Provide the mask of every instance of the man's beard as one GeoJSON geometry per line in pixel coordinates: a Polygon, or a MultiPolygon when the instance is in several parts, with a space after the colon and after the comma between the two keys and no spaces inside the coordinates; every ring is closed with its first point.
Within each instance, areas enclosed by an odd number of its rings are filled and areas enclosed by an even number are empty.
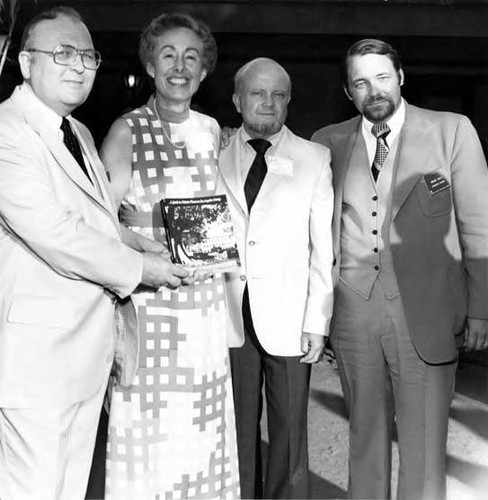
{"type": "Polygon", "coordinates": [[[383,96],[375,96],[369,99],[364,103],[363,108],[363,114],[369,121],[374,122],[380,122],[385,121],[393,115],[396,109],[395,104],[391,97],[387,95],[383,96]]]}
{"type": "Polygon", "coordinates": [[[278,120],[275,120],[271,122],[268,121],[264,122],[249,122],[246,124],[248,129],[263,137],[268,137],[275,134],[281,130],[283,123],[278,120]]]}

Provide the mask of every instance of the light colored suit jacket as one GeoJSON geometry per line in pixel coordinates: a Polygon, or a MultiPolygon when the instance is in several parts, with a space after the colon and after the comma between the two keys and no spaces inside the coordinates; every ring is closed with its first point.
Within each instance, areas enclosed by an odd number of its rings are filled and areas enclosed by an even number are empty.
{"type": "MultiPolygon", "coordinates": [[[[407,105],[405,122],[399,137],[398,151],[395,159],[396,177],[393,182],[391,224],[381,230],[384,238],[390,238],[394,268],[411,337],[419,355],[428,363],[441,363],[453,360],[457,357],[456,335],[462,332],[467,317],[488,319],[488,169],[477,134],[469,120],[464,116],[452,113],[431,111],[407,105]],[[429,182],[436,178],[442,188],[438,190],[429,182]]],[[[351,153],[358,134],[361,134],[361,116],[321,129],[313,135],[312,140],[331,148],[335,196],[334,226],[335,277],[337,282],[340,268],[340,230],[343,190],[351,153]]]]}
{"type": "Polygon", "coordinates": [[[327,335],[333,306],[331,221],[333,205],[329,150],[300,138],[284,126],[275,139],[267,157],[268,171],[249,216],[245,199],[240,162],[240,148],[245,146],[242,137],[244,131],[242,127],[232,138],[229,146],[221,152],[219,161],[221,177],[226,188],[242,264],[241,272],[226,274],[226,290],[230,317],[229,334],[229,346],[240,347],[244,340],[242,312],[243,288],[248,285],[251,313],[255,330],[262,347],[271,355],[290,356],[301,356],[300,341],[302,332],[327,335]]]}
{"type": "Polygon", "coordinates": [[[116,211],[104,169],[99,159],[90,133],[81,123],[71,119],[82,148],[91,165],[95,177],[93,185],[46,121],[46,109],[25,83],[16,89],[10,98],[0,105],[0,407],[36,407],[77,402],[90,396],[101,386],[106,365],[113,357],[114,339],[114,311],[117,297],[126,298],[139,283],[142,271],[142,256],[121,242],[116,211]]]}

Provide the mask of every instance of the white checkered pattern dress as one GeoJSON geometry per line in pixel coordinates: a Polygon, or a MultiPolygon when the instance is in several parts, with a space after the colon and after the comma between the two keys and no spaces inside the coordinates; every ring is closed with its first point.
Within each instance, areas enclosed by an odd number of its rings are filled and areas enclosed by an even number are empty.
{"type": "MultiPolygon", "coordinates": [[[[106,498],[113,500],[159,500],[201,498],[239,498],[239,484],[233,402],[225,327],[225,308],[223,282],[220,274],[202,283],[172,291],[164,289],[158,292],[142,291],[133,295],[138,314],[140,337],[139,369],[136,381],[130,389],[114,388],[111,401],[107,455],[106,498]]],[[[191,111],[188,120],[181,124],[170,124],[171,142],[167,140],[154,113],[152,100],[146,105],[123,116],[132,130],[133,156],[133,178],[121,210],[121,219],[134,230],[152,238],[165,242],[159,206],[161,197],[195,197],[215,194],[219,132],[218,124],[210,117],[191,111]],[[181,140],[187,147],[175,147],[181,140]]]]}

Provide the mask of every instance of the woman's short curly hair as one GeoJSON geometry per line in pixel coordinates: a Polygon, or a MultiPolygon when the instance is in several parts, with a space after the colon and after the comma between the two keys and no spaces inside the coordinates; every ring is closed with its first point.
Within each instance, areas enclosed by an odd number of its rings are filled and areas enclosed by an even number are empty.
{"type": "Polygon", "coordinates": [[[139,57],[144,67],[152,61],[153,53],[158,38],[165,33],[172,30],[180,28],[185,28],[194,32],[201,40],[203,44],[203,65],[208,74],[214,70],[217,62],[217,44],[208,26],[201,21],[196,19],[189,15],[180,13],[163,13],[152,20],[149,25],[145,28],[140,37],[139,46],[139,57]]]}

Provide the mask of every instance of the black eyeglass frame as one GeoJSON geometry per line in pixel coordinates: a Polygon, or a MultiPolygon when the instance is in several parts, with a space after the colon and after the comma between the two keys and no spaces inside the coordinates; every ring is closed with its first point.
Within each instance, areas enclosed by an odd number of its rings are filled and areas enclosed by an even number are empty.
{"type": "Polygon", "coordinates": [[[43,50],[34,48],[24,49],[25,52],[43,53],[52,56],[55,63],[62,66],[69,66],[76,63],[78,56],[80,56],[85,69],[90,70],[96,70],[99,68],[102,61],[100,52],[93,49],[79,49],[68,44],[56,46],[52,51],[43,50]],[[65,52],[68,51],[73,55],[74,53],[74,59],[70,63],[57,61],[57,57],[61,52],[65,52]],[[85,60],[85,56],[91,56],[95,63],[95,67],[88,66],[85,60]]]}

